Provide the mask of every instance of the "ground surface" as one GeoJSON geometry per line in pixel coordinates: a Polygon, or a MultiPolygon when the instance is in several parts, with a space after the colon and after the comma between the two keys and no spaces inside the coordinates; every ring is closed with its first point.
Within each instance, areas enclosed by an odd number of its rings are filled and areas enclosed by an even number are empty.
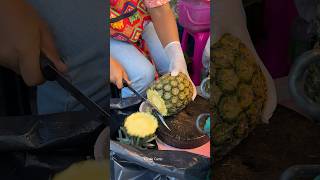
{"type": "Polygon", "coordinates": [[[287,168],[293,165],[302,164],[320,164],[320,125],[317,126],[316,124],[293,111],[279,105],[273,117],[268,125],[262,125],[258,127],[238,146],[232,151],[225,158],[214,165],[214,172],[213,179],[218,180],[274,180],[278,179],[282,172],[287,168]]]}

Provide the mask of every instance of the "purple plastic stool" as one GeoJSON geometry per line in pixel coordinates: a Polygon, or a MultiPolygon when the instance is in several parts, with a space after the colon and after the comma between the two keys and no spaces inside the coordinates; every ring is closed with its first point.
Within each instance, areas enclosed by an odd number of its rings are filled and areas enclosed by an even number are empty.
{"type": "Polygon", "coordinates": [[[182,48],[185,53],[187,50],[188,39],[191,34],[195,42],[193,55],[192,60],[192,69],[191,78],[193,82],[196,86],[201,84],[201,71],[203,66],[202,63],[202,57],[206,43],[210,34],[210,0],[179,0],[177,6],[178,13],[179,17],[179,24],[184,28],[183,32],[182,41],[182,48]]]}
{"type": "Polygon", "coordinates": [[[185,53],[187,51],[187,47],[188,41],[190,35],[194,38],[194,42],[195,42],[193,55],[192,60],[192,71],[191,78],[193,82],[196,86],[200,85],[201,81],[201,71],[203,66],[202,63],[202,57],[206,43],[210,35],[210,30],[209,30],[206,32],[192,32],[185,28],[184,29],[182,39],[181,44],[182,42],[182,49],[185,53]]]}

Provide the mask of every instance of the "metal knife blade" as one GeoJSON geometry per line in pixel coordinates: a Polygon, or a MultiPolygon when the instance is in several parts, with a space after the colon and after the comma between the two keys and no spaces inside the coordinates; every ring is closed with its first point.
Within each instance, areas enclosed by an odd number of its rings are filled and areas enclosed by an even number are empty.
{"type": "Polygon", "coordinates": [[[45,78],[50,81],[55,81],[81,103],[91,112],[97,114],[99,119],[103,121],[105,124],[109,125],[109,120],[111,116],[103,109],[89,98],[85,95],[78,89],[74,86],[57,70],[53,64],[49,59],[42,55],[40,59],[40,64],[41,70],[45,78]]]}
{"type": "Polygon", "coordinates": [[[148,103],[150,107],[152,107],[153,114],[154,112],[159,118],[162,123],[167,129],[171,131],[171,130],[166,123],[163,116],[161,114],[157,108],[158,107],[156,107],[146,98],[139,93],[134,89],[124,80],[123,81],[123,85],[132,91],[136,96],[141,98],[142,99],[147,103],[148,103]]]}

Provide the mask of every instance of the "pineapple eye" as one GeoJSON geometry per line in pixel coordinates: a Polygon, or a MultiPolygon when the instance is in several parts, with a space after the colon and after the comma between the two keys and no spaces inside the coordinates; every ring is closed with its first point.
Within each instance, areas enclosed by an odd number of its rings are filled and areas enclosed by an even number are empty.
{"type": "Polygon", "coordinates": [[[164,99],[166,100],[170,100],[171,96],[172,95],[168,92],[167,91],[164,95],[164,99]]]}
{"type": "Polygon", "coordinates": [[[182,91],[179,95],[179,99],[182,100],[184,100],[186,96],[185,95],[182,91]]]}
{"type": "Polygon", "coordinates": [[[159,90],[157,91],[159,95],[159,96],[163,96],[163,90],[159,90]]]}
{"type": "Polygon", "coordinates": [[[160,82],[159,84],[156,85],[156,89],[159,90],[161,90],[163,86],[160,82]]]}
{"type": "Polygon", "coordinates": [[[164,86],[164,90],[166,91],[170,91],[171,90],[171,86],[168,84],[164,86]]]}
{"type": "Polygon", "coordinates": [[[178,86],[178,82],[173,80],[170,82],[170,83],[172,87],[174,87],[178,86]]]}
{"type": "Polygon", "coordinates": [[[175,104],[178,102],[178,98],[177,97],[173,97],[171,100],[172,103],[175,104]]]}
{"type": "Polygon", "coordinates": [[[182,84],[179,84],[178,88],[180,89],[178,90],[184,90],[185,87],[184,84],[180,83],[182,84]]]}
{"type": "Polygon", "coordinates": [[[175,95],[175,96],[179,94],[179,89],[177,88],[173,88],[172,90],[172,94],[175,95]]]}

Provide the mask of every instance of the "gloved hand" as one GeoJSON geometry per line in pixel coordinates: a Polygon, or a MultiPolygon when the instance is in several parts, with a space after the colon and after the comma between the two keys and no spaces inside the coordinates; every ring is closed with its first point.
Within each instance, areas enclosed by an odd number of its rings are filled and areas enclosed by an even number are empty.
{"type": "Polygon", "coordinates": [[[196,88],[189,76],[189,74],[187,70],[187,67],[183,52],[181,46],[180,42],[176,41],[166,44],[165,51],[168,56],[170,60],[170,69],[169,67],[172,76],[176,76],[181,72],[187,75],[192,83],[194,89],[194,93],[192,99],[193,100],[194,100],[197,94],[196,88]]]}

